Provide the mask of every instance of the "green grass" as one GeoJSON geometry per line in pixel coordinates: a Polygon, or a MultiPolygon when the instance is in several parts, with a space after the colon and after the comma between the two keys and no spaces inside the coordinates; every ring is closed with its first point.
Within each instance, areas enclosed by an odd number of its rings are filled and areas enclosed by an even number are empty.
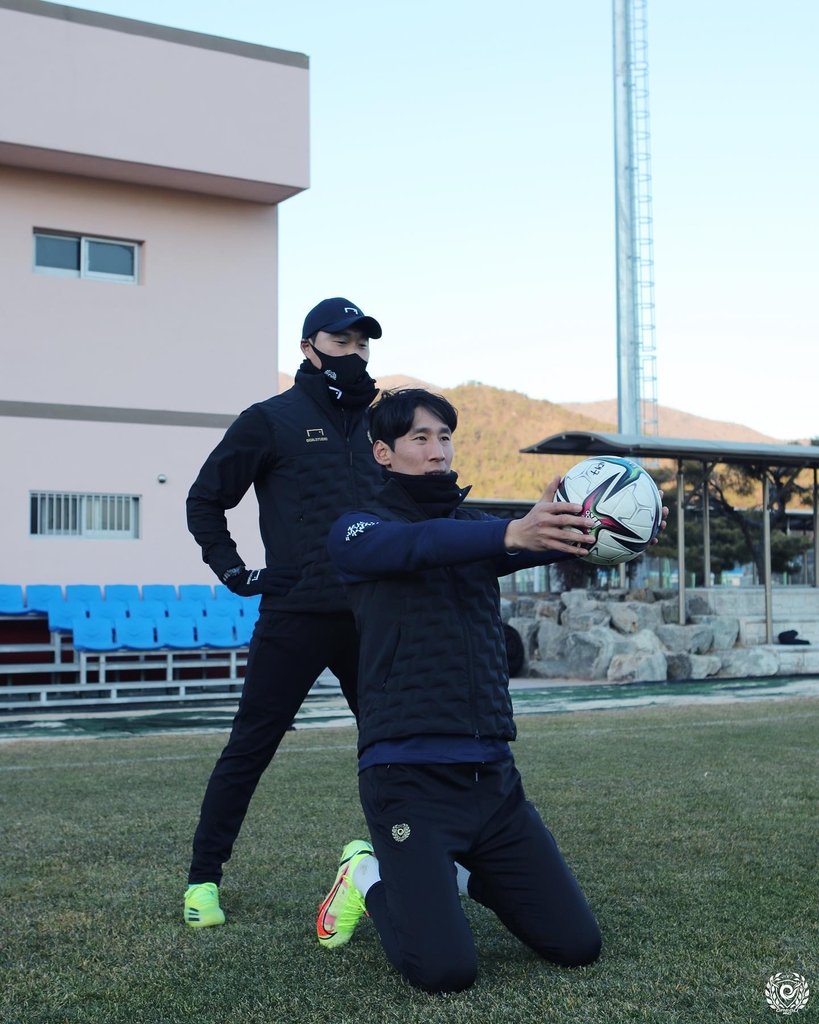
{"type": "Polygon", "coordinates": [[[528,791],[573,867],[602,926],[605,950],[597,965],[569,972],[540,961],[512,938],[486,909],[468,903],[481,969],[474,989],[454,996],[429,996],[410,989],[387,964],[370,921],[363,922],[350,945],[333,953],[317,947],[314,930],[315,909],[333,877],[341,844],[365,832],[357,797],[353,729],[310,730],[289,734],[255,797],[222,889],[227,926],[197,932],[182,925],[181,910],[190,841],[207,775],[224,741],[224,734],[0,744],[0,825],[3,839],[0,878],[0,1020],[7,1022],[306,1024],[557,1022],[771,1022],[778,1019],[763,1000],[766,981],[776,971],[800,971],[813,989],[807,1008],[790,1019],[801,1024],[819,1020],[818,701],[808,700],[524,717],[515,753],[528,791]]]}

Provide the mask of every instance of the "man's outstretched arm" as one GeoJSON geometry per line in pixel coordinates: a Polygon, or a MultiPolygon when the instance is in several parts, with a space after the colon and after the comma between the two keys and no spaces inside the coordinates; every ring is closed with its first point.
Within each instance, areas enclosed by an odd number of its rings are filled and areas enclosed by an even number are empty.
{"type": "MultiPolygon", "coordinates": [[[[559,512],[550,512],[546,523],[541,501],[524,520],[504,520],[488,518],[484,520],[434,519],[419,523],[385,521],[370,513],[349,513],[341,517],[331,529],[328,544],[330,555],[345,582],[386,577],[414,571],[487,559],[503,559],[507,552],[523,550],[521,542],[531,543],[538,554],[534,563],[525,555],[516,565],[542,564],[565,555],[578,555],[578,548],[565,540],[564,526],[584,527],[585,521],[577,514],[581,507],[565,503],[558,505],[559,512]]],[[[502,572],[515,571],[512,564],[502,572]]]]}

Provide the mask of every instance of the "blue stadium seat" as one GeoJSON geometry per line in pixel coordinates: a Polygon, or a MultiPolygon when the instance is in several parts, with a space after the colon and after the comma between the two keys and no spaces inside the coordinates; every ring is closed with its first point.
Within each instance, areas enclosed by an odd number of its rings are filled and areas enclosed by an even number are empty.
{"type": "Polygon", "coordinates": [[[169,585],[156,584],[154,585],[142,585],[142,597],[143,601],[150,600],[158,600],[166,602],[176,601],[178,597],[175,586],[169,585]]]}
{"type": "Polygon", "coordinates": [[[81,618],[87,618],[90,606],[89,601],[75,599],[69,600],[53,600],[48,607],[48,623],[50,631],[68,632],[72,630],[74,621],[81,618]]]}
{"type": "Polygon", "coordinates": [[[157,639],[160,647],[176,649],[189,649],[201,646],[196,637],[194,619],[189,617],[169,617],[156,621],[157,639]]]}
{"type": "Polygon", "coordinates": [[[255,623],[256,618],[258,617],[261,594],[256,596],[239,599],[239,613],[243,616],[250,618],[255,623]]]}
{"type": "Polygon", "coordinates": [[[222,617],[207,617],[197,621],[197,631],[199,642],[205,646],[215,648],[230,648],[241,646],[235,637],[233,619],[222,617]]]}
{"type": "Polygon", "coordinates": [[[108,651],[117,649],[117,645],[113,639],[113,624],[111,620],[103,619],[96,620],[84,617],[74,619],[72,627],[74,649],[78,651],[108,651]]]}
{"type": "Polygon", "coordinates": [[[29,612],[47,612],[51,602],[55,600],[63,600],[63,594],[61,586],[44,584],[45,585],[28,585],[26,588],[26,605],[29,612]]]}
{"type": "Polygon", "coordinates": [[[179,600],[192,599],[208,603],[214,600],[213,592],[210,586],[205,584],[192,584],[188,585],[179,585],[179,600]]]}
{"type": "MultiPolygon", "coordinates": [[[[128,602],[128,614],[131,619],[142,618],[146,618],[151,620],[155,620],[167,617],[168,602],[157,600],[137,600],[128,602]]],[[[177,604],[175,599],[172,604],[177,604]]]]}
{"type": "Polygon", "coordinates": [[[75,585],[67,585],[65,589],[66,593],[66,600],[76,599],[91,602],[98,602],[102,601],[102,595],[100,585],[77,584],[75,585]]]}
{"type": "Polygon", "coordinates": [[[213,600],[206,608],[207,618],[226,618],[232,620],[237,616],[237,608],[234,601],[220,600],[213,600]]]}
{"type": "Polygon", "coordinates": [[[89,614],[90,618],[105,618],[111,621],[120,618],[126,617],[128,608],[127,602],[118,600],[109,600],[98,602],[91,602],[89,606],[89,614]]]}
{"type": "Polygon", "coordinates": [[[113,600],[127,602],[140,599],[140,594],[138,586],[134,584],[120,584],[118,585],[104,585],[105,601],[113,600]]]}
{"type": "Polygon", "coordinates": [[[245,646],[249,645],[255,626],[255,620],[246,616],[236,616],[234,622],[236,631],[237,641],[241,646],[245,646]]]}
{"type": "Polygon", "coordinates": [[[187,598],[168,605],[168,615],[173,618],[184,617],[189,617],[197,621],[205,615],[206,605],[204,601],[187,598]]]}
{"type": "Polygon", "coordinates": [[[16,585],[0,584],[0,615],[15,615],[24,614],[27,610],[24,603],[22,586],[16,585]]]}
{"type": "Polygon", "coordinates": [[[115,620],[114,626],[117,648],[132,650],[152,650],[158,648],[160,645],[156,638],[154,621],[148,618],[123,618],[115,620]]]}
{"type": "Polygon", "coordinates": [[[216,600],[228,602],[235,602],[243,600],[239,596],[235,594],[222,584],[218,584],[214,586],[214,592],[216,600]]]}

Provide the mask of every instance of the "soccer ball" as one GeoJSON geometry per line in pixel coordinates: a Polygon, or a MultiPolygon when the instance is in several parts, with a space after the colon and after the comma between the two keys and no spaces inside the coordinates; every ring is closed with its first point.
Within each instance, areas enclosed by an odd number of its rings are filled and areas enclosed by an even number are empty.
{"type": "MultiPolygon", "coordinates": [[[[662,518],[662,498],[650,475],[639,465],[627,459],[607,456],[584,460],[570,469],[559,485],[555,500],[580,504],[590,523],[588,532],[597,539],[584,560],[603,566],[620,564],[634,559],[647,548],[658,532],[662,518]]],[[[572,527],[564,527],[569,532],[580,533],[572,527]]]]}

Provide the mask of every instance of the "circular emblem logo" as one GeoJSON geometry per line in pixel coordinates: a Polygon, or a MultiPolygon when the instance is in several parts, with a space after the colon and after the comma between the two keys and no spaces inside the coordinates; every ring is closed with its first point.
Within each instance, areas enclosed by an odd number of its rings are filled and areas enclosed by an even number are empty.
{"type": "Polygon", "coordinates": [[[784,1015],[790,1015],[799,1011],[806,1006],[810,992],[806,979],[798,973],[792,972],[780,972],[770,977],[765,989],[765,997],[768,1004],[773,1010],[784,1015]]]}
{"type": "Polygon", "coordinates": [[[397,842],[403,842],[411,835],[411,829],[409,825],[405,823],[397,824],[393,826],[391,831],[393,839],[397,842]]]}

